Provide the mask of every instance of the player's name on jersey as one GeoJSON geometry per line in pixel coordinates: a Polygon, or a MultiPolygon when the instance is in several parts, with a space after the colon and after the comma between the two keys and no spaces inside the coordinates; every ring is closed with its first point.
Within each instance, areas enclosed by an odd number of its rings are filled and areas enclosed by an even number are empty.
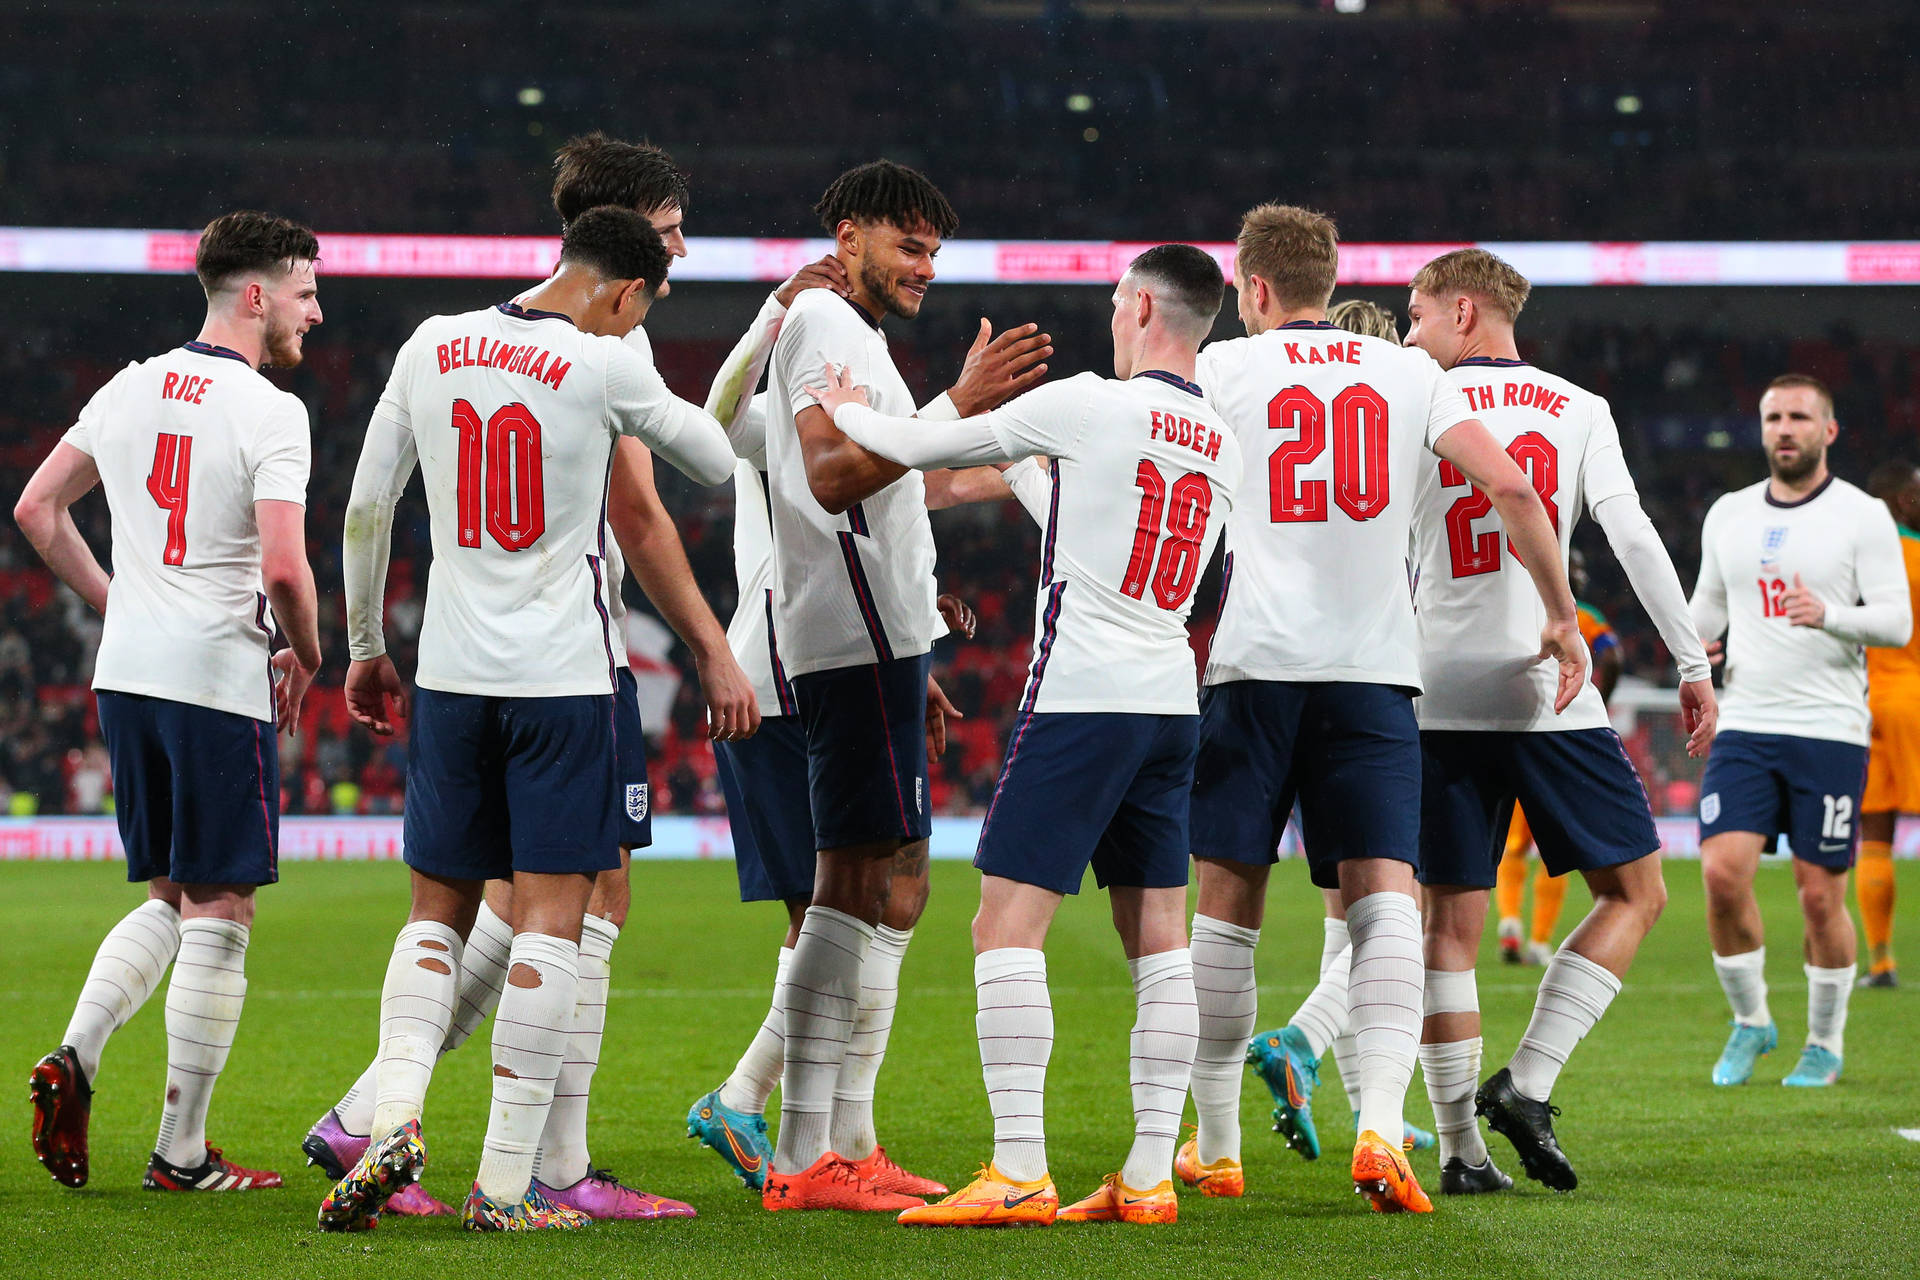
{"type": "Polygon", "coordinates": [[[184,375],[174,372],[166,372],[161,390],[161,398],[201,405],[206,392],[215,381],[212,377],[200,375],[184,375]]]}
{"type": "Polygon", "coordinates": [[[1526,381],[1508,381],[1499,385],[1498,395],[1494,385],[1468,385],[1461,388],[1471,408],[1477,412],[1502,407],[1531,407],[1558,419],[1569,401],[1568,396],[1537,383],[1526,381]]]}
{"type": "Polygon", "coordinates": [[[1191,449],[1211,460],[1218,460],[1221,444],[1221,437],[1218,431],[1203,423],[1196,423],[1185,417],[1156,409],[1151,411],[1152,423],[1148,439],[1160,439],[1191,449]]]}
{"type": "Polygon", "coordinates": [[[558,390],[572,366],[571,361],[552,356],[546,349],[530,344],[507,343],[485,336],[470,336],[437,345],[436,352],[439,372],[443,374],[468,367],[489,367],[527,376],[558,390]]]}
{"type": "Polygon", "coordinates": [[[1348,364],[1358,364],[1361,358],[1359,342],[1337,342],[1324,346],[1303,346],[1296,342],[1284,342],[1282,346],[1289,361],[1295,364],[1320,365],[1339,363],[1348,364]]]}

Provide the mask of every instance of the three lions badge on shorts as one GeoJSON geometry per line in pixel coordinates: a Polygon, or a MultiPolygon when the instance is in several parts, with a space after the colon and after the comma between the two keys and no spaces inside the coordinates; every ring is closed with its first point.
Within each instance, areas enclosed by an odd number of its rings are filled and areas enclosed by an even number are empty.
{"type": "Polygon", "coordinates": [[[626,813],[629,820],[636,822],[643,821],[647,816],[649,805],[649,784],[645,783],[627,784],[625,794],[626,813]]]}

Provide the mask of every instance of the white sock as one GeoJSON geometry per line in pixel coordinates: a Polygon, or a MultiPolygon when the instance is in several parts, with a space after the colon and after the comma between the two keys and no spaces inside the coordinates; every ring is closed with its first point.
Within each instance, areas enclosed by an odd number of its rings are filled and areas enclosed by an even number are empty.
{"type": "Polygon", "coordinates": [[[994,1122],[994,1165],[1005,1177],[1022,1183],[1045,1177],[1048,1168],[1044,1132],[1044,1083],[1055,1032],[1043,952],[1035,949],[1001,948],[980,953],[974,961],[977,1007],[976,1025],[985,1086],[994,1122]]]}
{"type": "Polygon", "coordinates": [[[1150,1190],[1169,1179],[1198,1039],[1198,1010],[1190,948],[1180,948],[1128,961],[1136,997],[1136,1020],[1130,1035],[1130,1084],[1135,1117],[1135,1138],[1120,1174],[1123,1184],[1138,1190],[1150,1190]]]}
{"type": "Polygon", "coordinates": [[[497,1007],[507,971],[514,936],[512,928],[483,901],[462,953],[459,982],[453,1015],[440,1052],[450,1052],[460,1047],[497,1007]]]}
{"type": "Polygon", "coordinates": [[[1547,1102],[1554,1084],[1577,1043],[1590,1031],[1622,988],[1620,980],[1610,971],[1563,945],[1554,955],[1543,976],[1530,1022],[1509,1066],[1515,1089],[1523,1096],[1539,1102],[1547,1102]]]}
{"type": "Polygon", "coordinates": [[[1841,968],[1821,968],[1810,965],[1803,965],[1809,991],[1808,1044],[1825,1048],[1837,1056],[1843,1056],[1843,1044],[1849,997],[1855,981],[1857,966],[1851,965],[1841,968]]]}
{"type": "Polygon", "coordinates": [[[1198,1121],[1197,1154],[1202,1163],[1241,1158],[1241,1139],[1238,1108],[1247,1047],[1256,1027],[1258,1002],[1253,957],[1261,932],[1198,914],[1192,918],[1190,951],[1198,1013],[1198,1038],[1191,1074],[1191,1088],[1198,1121]]]}
{"type": "Polygon", "coordinates": [[[166,1001],[168,1056],[167,1085],[156,1149],[162,1159],[187,1169],[206,1163],[205,1123],[214,1085],[227,1060],[241,1013],[247,986],[244,961],[250,934],[248,927],[231,920],[199,917],[181,921],[179,949],[166,1001]]]}
{"type": "Polygon", "coordinates": [[[1477,1036],[1467,1040],[1422,1044],[1418,1054],[1427,1092],[1433,1109],[1441,1165],[1457,1156],[1470,1166],[1480,1166],[1489,1156],[1477,1123],[1474,1098],[1478,1087],[1483,1041],[1477,1036]]]}
{"type": "Polygon", "coordinates": [[[434,920],[406,924],[396,938],[382,990],[379,1046],[375,1066],[374,1106],[368,1117],[368,1133],[381,1136],[421,1115],[426,1092],[448,1028],[461,967],[463,945],[454,928],[434,920]]]}
{"type": "Polygon", "coordinates": [[[751,1115],[763,1114],[771,1092],[780,1082],[785,1056],[781,989],[787,977],[793,950],[783,945],[779,950],[772,1002],[760,1028],[719,1092],[722,1106],[751,1115]]]}
{"type": "Polygon", "coordinates": [[[173,961],[180,943],[180,917],[174,907],[151,897],[121,919],[102,940],[61,1043],[74,1048],[89,1083],[97,1086],[100,1057],[107,1040],[143,1006],[173,961]]]}
{"type": "Polygon", "coordinates": [[[779,1174],[807,1170],[829,1150],[833,1094],[858,1011],[862,970],[876,927],[831,908],[812,906],[807,909],[782,991],[787,1054],[782,1077],[782,1110],[773,1167],[779,1174]]]}
{"type": "MultiPolygon", "coordinates": [[[[1358,1110],[1359,1085],[1357,1075],[1357,1054],[1349,1027],[1348,1013],[1343,1000],[1340,1012],[1340,1032],[1333,1039],[1328,1048],[1340,1077],[1351,1110],[1358,1110]]],[[[1325,978],[1330,967],[1337,962],[1348,964],[1350,974],[1350,938],[1345,919],[1323,917],[1324,936],[1319,976],[1325,978]]]]}
{"type": "Polygon", "coordinates": [[[1319,981],[1293,1015],[1290,1025],[1303,1033],[1316,1060],[1323,1056],[1345,1029],[1349,1018],[1348,1003],[1351,951],[1350,946],[1341,951],[1330,964],[1323,965],[1319,981]]]}
{"type": "Polygon", "coordinates": [[[587,1134],[590,1085],[599,1061],[610,988],[610,956],[620,929],[602,917],[585,916],[578,951],[578,978],[567,1046],[533,1167],[534,1175],[550,1188],[569,1188],[586,1176],[590,1165],[587,1134]]]}
{"type": "Polygon", "coordinates": [[[1350,1025],[1356,1044],[1360,1085],[1359,1130],[1372,1130],[1388,1143],[1398,1145],[1403,1137],[1403,1107],[1416,1059],[1422,1021],[1424,970],[1420,915],[1412,895],[1384,890],[1367,895],[1350,906],[1347,920],[1353,948],[1349,989],[1350,1025]]]}
{"type": "Polygon", "coordinates": [[[508,982],[502,994],[492,1036],[492,1108],[476,1182],[483,1193],[502,1203],[520,1203],[528,1191],[535,1153],[546,1124],[561,1064],[566,1055],[578,990],[579,944],[554,935],[516,933],[510,954],[508,982]],[[519,985],[511,979],[515,969],[531,969],[537,985],[519,985]]]}
{"type": "Polygon", "coordinates": [[[851,1036],[835,1086],[829,1148],[853,1161],[863,1159],[878,1147],[873,1111],[876,1077],[883,1062],[898,1001],[899,972],[913,930],[900,931],[880,923],[875,932],[862,967],[860,1000],[851,1036]]]}
{"type": "Polygon", "coordinates": [[[1767,985],[1764,972],[1765,946],[1754,950],[1729,956],[1713,955],[1713,963],[1716,974],[1733,1010],[1737,1022],[1746,1025],[1765,1027],[1773,1022],[1767,1000],[1767,985]]]}

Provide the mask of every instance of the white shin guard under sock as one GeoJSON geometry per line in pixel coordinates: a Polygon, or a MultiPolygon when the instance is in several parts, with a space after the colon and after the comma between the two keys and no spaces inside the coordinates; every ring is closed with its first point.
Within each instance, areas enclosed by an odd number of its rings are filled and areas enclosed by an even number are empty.
{"type": "Polygon", "coordinates": [[[608,919],[588,915],[583,920],[578,952],[578,975],[574,1006],[567,1044],[533,1167],[534,1174],[548,1187],[567,1188],[586,1176],[590,1166],[587,1127],[591,1083],[600,1058],[610,987],[610,957],[620,929],[608,919]]]}
{"type": "Polygon", "coordinates": [[[1190,948],[1180,948],[1128,961],[1136,998],[1136,1020],[1130,1035],[1130,1084],[1135,1117],[1135,1138],[1120,1174],[1123,1184],[1138,1190],[1150,1190],[1169,1179],[1198,1039],[1198,1013],[1190,948]]]}
{"type": "Polygon", "coordinates": [[[82,1070],[91,1084],[97,1085],[100,1058],[108,1038],[132,1017],[157,987],[180,947],[180,914],[167,903],[151,897],[121,919],[101,942],[61,1043],[76,1050],[82,1070]]]}
{"type": "Polygon", "coordinates": [[[374,1070],[373,1106],[368,1118],[368,1133],[377,1137],[421,1116],[426,1092],[450,1021],[461,968],[462,942],[452,927],[434,920],[408,923],[397,935],[382,990],[379,1043],[374,1070]]]}
{"type": "Polygon", "coordinates": [[[1198,1120],[1197,1153],[1203,1164],[1242,1156],[1238,1107],[1248,1044],[1256,1028],[1257,1004],[1254,955],[1261,931],[1197,914],[1192,919],[1190,952],[1196,998],[1198,1039],[1191,1071],[1191,1088],[1198,1120]]]}
{"type": "Polygon", "coordinates": [[[772,1167],[779,1173],[801,1172],[817,1162],[830,1148],[833,1095],[858,1011],[862,969],[876,928],[855,917],[830,908],[814,906],[807,910],[783,988],[783,1019],[787,1053],[783,1071],[781,1119],[772,1167]]]}
{"type": "Polygon", "coordinates": [[[1356,1044],[1360,1082],[1359,1130],[1374,1130],[1386,1143],[1398,1145],[1403,1137],[1403,1106],[1416,1058],[1423,1016],[1424,969],[1420,913],[1412,895],[1383,890],[1363,897],[1349,907],[1347,921],[1353,950],[1349,988],[1350,1026],[1356,1044]]]}
{"type": "Polygon", "coordinates": [[[205,1122],[214,1086],[228,1058],[247,991],[244,961],[251,930],[232,920],[200,917],[181,921],[179,949],[166,1001],[168,1056],[167,1085],[156,1150],[163,1160],[185,1168],[197,1168],[206,1162],[205,1122]]]}
{"type": "Polygon", "coordinates": [[[860,999],[852,1032],[834,1089],[829,1149],[857,1162],[873,1152],[878,1145],[873,1114],[875,1083],[886,1052],[898,1000],[900,968],[914,931],[894,929],[884,924],[877,925],[862,967],[860,999]]]}
{"type": "Polygon", "coordinates": [[[1765,1027],[1773,1022],[1767,999],[1768,990],[1764,972],[1765,950],[1764,946],[1750,951],[1727,956],[1714,954],[1713,963],[1716,974],[1734,1012],[1735,1020],[1741,1024],[1765,1027]]]}
{"type": "Polygon", "coordinates": [[[1035,949],[1003,948],[979,953],[975,962],[977,1011],[976,1022],[984,1081],[994,1122],[994,1166],[1006,1177],[1022,1183],[1039,1179],[1047,1173],[1044,1127],[1044,1086],[1054,1031],[1044,952],[1035,949]]]}
{"type": "Polygon", "coordinates": [[[1803,965],[1809,988],[1808,1045],[1825,1048],[1836,1056],[1843,1056],[1844,1032],[1848,1010],[1848,1001],[1856,978],[1857,966],[1851,965],[1841,968],[1825,968],[1803,965]]]}
{"type": "MultiPolygon", "coordinates": [[[[1487,1151],[1475,1117],[1475,1094],[1478,1089],[1482,1055],[1482,1040],[1478,1034],[1458,1040],[1420,1044],[1418,1054],[1427,1093],[1432,1106],[1442,1167],[1454,1157],[1476,1167],[1487,1159],[1487,1151]]],[[[1478,1014],[1477,982],[1474,970],[1452,971],[1426,970],[1423,1006],[1427,1018],[1448,1014],[1478,1014]]]]}
{"type": "Polygon", "coordinates": [[[783,945],[778,954],[775,983],[770,1006],[761,1026],[719,1092],[721,1105],[748,1114],[763,1114],[770,1094],[780,1082],[785,1056],[781,989],[789,971],[793,950],[783,945]]]}
{"type": "Polygon", "coordinates": [[[482,1192],[497,1201],[514,1204],[524,1199],[531,1179],[534,1156],[547,1121],[561,1064],[566,1055],[578,992],[579,944],[560,937],[522,932],[515,935],[510,955],[507,984],[502,993],[492,1037],[492,1106],[476,1182],[482,1192]]]}
{"type": "Polygon", "coordinates": [[[1510,1064],[1511,1078],[1517,1092],[1539,1103],[1548,1101],[1557,1078],[1578,1042],[1592,1029],[1621,989],[1621,980],[1604,967],[1562,945],[1548,965],[1540,985],[1531,1019],[1510,1064]]]}

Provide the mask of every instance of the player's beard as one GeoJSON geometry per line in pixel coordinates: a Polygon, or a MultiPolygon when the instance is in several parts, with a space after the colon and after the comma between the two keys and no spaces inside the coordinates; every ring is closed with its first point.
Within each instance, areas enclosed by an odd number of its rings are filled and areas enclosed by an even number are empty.
{"type": "Polygon", "coordinates": [[[1824,460],[1824,449],[1814,450],[1801,449],[1791,462],[1783,462],[1775,454],[1769,453],[1769,463],[1773,478],[1787,484],[1793,484],[1805,479],[1816,471],[1824,460]]]}
{"type": "Polygon", "coordinates": [[[902,292],[898,287],[898,281],[889,276],[884,270],[873,264],[863,264],[860,271],[860,282],[863,290],[890,314],[905,319],[911,319],[917,316],[921,299],[916,295],[904,295],[910,302],[904,301],[902,292]]]}
{"type": "Polygon", "coordinates": [[[304,355],[298,330],[291,326],[281,327],[269,316],[264,337],[264,366],[290,370],[300,364],[304,355]]]}

